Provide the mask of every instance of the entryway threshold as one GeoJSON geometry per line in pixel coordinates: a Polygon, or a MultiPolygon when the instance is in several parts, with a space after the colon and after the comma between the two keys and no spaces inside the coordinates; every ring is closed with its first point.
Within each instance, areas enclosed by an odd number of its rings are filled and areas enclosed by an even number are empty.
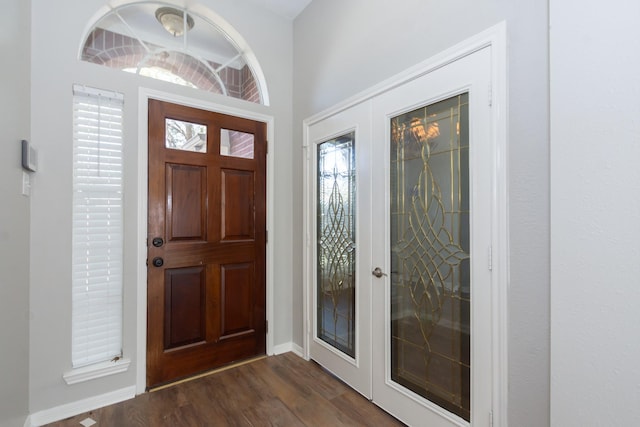
{"type": "Polygon", "coordinates": [[[254,362],[260,360],[267,358],[267,355],[261,355],[256,357],[255,357],[236,362],[231,363],[222,367],[207,371],[175,381],[165,384],[151,388],[147,391],[150,393],[165,389],[180,384],[225,371],[231,369],[254,362]]]}

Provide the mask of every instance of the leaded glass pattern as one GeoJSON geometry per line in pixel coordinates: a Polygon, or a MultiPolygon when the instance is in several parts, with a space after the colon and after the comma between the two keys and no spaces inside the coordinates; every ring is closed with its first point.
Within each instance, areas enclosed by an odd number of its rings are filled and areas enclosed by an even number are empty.
{"type": "Polygon", "coordinates": [[[354,132],[319,144],[317,150],[317,337],[348,355],[355,357],[355,237],[355,149],[354,132]]]}
{"type": "Polygon", "coordinates": [[[464,94],[391,118],[390,158],[391,242],[391,375],[394,381],[468,421],[470,416],[470,266],[468,94],[464,94]]]}

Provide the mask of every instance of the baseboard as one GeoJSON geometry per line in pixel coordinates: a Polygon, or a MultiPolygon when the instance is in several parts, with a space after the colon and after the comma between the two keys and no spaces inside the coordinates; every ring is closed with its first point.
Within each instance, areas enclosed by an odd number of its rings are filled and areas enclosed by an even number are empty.
{"type": "Polygon", "coordinates": [[[86,412],[106,406],[124,401],[135,397],[136,387],[132,386],[122,389],[67,404],[37,412],[29,416],[24,426],[36,427],[61,420],[86,412]]]}
{"type": "Polygon", "coordinates": [[[292,343],[292,349],[291,351],[295,353],[297,355],[302,358],[304,358],[304,349],[300,346],[294,343],[292,343]]]}
{"type": "Polygon", "coordinates": [[[272,350],[274,355],[277,355],[289,352],[292,352],[301,357],[303,357],[304,353],[303,348],[292,342],[286,343],[274,346],[272,350]]]}

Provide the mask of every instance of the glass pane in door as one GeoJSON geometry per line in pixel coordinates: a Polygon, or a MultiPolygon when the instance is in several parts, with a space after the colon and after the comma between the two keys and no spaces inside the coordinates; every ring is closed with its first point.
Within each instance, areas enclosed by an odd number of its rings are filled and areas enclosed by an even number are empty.
{"type": "Polygon", "coordinates": [[[355,358],[355,149],[354,132],[347,134],[322,143],[317,146],[317,293],[317,337],[350,356],[355,358]]]}
{"type": "Polygon", "coordinates": [[[470,416],[470,243],[468,94],[464,94],[391,118],[390,164],[391,296],[391,374],[392,380],[468,421],[470,416]]]}
{"type": "Polygon", "coordinates": [[[225,129],[221,129],[220,140],[220,155],[250,159],[254,159],[254,140],[255,138],[253,134],[239,131],[225,129]]]}
{"type": "Polygon", "coordinates": [[[206,125],[165,118],[166,137],[165,144],[166,148],[203,153],[207,153],[207,127],[206,125]]]}

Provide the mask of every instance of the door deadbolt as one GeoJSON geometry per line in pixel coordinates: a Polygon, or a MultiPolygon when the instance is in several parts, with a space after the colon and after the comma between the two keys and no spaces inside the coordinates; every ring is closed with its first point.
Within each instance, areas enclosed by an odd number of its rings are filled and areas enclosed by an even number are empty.
{"type": "Polygon", "coordinates": [[[159,247],[163,246],[164,242],[162,238],[158,237],[154,238],[153,237],[152,243],[154,247],[159,247]]]}

